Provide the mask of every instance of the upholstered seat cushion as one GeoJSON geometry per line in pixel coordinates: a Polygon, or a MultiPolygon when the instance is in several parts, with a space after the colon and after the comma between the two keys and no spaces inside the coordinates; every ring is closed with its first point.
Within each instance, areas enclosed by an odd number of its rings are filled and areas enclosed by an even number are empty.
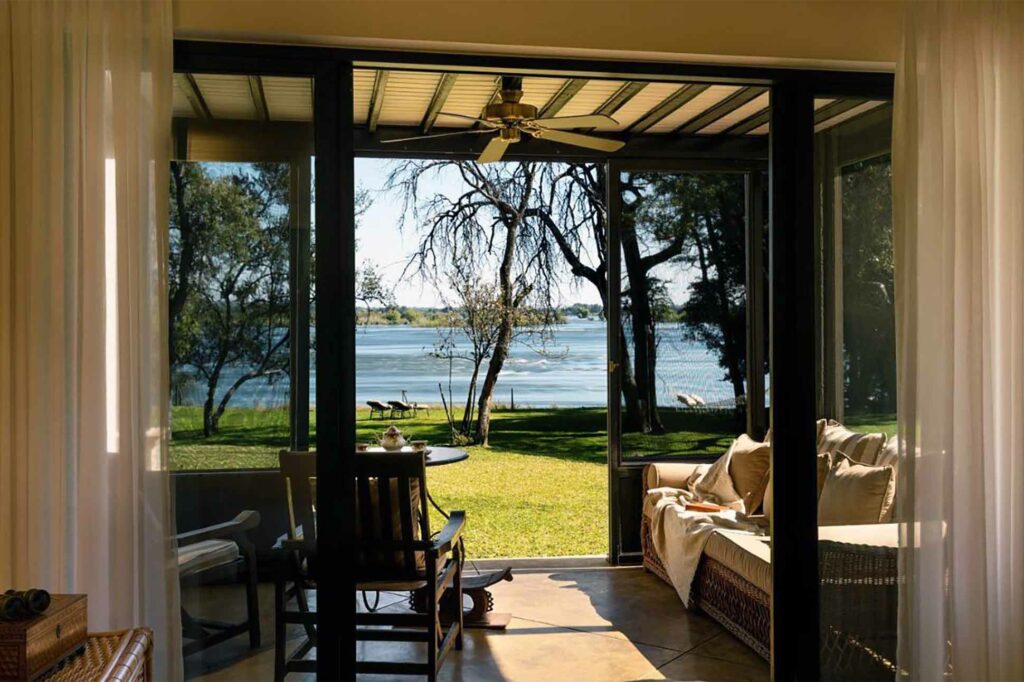
{"type": "Polygon", "coordinates": [[[765,593],[771,593],[771,555],[769,538],[764,536],[754,536],[747,534],[724,531],[715,531],[708,540],[704,550],[706,556],[719,562],[765,593]]]}
{"type": "MultiPolygon", "coordinates": [[[[771,551],[769,538],[717,529],[709,538],[704,550],[706,556],[719,562],[765,593],[771,594],[771,551]]],[[[819,539],[849,544],[894,548],[898,547],[898,526],[894,523],[874,523],[858,525],[824,526],[819,527],[819,539]]]]}
{"type": "Polygon", "coordinates": [[[210,539],[180,547],[178,551],[178,557],[179,575],[184,576],[197,573],[218,566],[234,562],[240,558],[239,546],[233,541],[224,539],[210,539]]]}

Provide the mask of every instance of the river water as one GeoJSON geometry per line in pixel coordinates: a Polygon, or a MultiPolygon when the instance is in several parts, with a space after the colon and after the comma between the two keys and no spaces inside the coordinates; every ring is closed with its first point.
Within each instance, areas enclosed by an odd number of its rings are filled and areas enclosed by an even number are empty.
{"type": "MultiPolygon", "coordinates": [[[[510,404],[513,394],[517,406],[547,407],[602,406],[606,405],[606,324],[602,321],[574,319],[556,327],[553,336],[543,348],[528,340],[515,342],[497,385],[495,401],[500,404],[510,404]]],[[[404,390],[409,401],[439,404],[439,382],[447,395],[449,378],[449,361],[432,353],[440,336],[438,328],[397,326],[363,326],[356,331],[357,355],[356,400],[360,406],[370,399],[383,401],[400,399],[404,390]]],[[[700,343],[684,340],[681,329],[673,325],[659,326],[658,367],[659,405],[676,405],[678,393],[697,394],[709,403],[731,399],[733,391],[714,355],[700,343]]],[[[242,387],[232,402],[233,406],[281,407],[288,404],[288,385],[285,379],[270,385],[261,380],[250,381],[242,387]]],[[[467,361],[455,360],[452,366],[452,396],[460,406],[465,399],[471,368],[467,361]]],[[[221,394],[240,372],[240,368],[227,368],[221,381],[221,394]]],[[[188,394],[186,403],[201,404],[203,391],[196,385],[188,394]]],[[[316,376],[311,378],[311,404],[315,404],[316,376]]]]}

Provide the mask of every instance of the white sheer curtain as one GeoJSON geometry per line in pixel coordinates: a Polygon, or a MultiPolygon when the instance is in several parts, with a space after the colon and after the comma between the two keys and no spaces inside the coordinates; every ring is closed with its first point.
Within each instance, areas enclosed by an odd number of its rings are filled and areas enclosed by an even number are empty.
{"type": "Polygon", "coordinates": [[[900,622],[900,665],[913,679],[1024,680],[1024,119],[1024,4],[908,3],[904,52],[895,78],[894,189],[902,457],[900,491],[903,517],[914,522],[902,524],[901,572],[906,581],[902,592],[900,622]]]}
{"type": "Polygon", "coordinates": [[[166,459],[166,223],[172,75],[172,20],[170,2],[27,2],[0,0],[0,588],[39,586],[55,591],[89,594],[89,629],[99,630],[146,625],[156,630],[158,680],[181,677],[180,626],[166,459]]]}

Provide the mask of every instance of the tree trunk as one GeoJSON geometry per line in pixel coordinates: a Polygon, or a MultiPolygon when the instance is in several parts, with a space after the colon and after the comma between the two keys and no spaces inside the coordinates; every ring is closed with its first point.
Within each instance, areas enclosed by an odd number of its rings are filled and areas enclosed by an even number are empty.
{"type": "Polygon", "coordinates": [[[171,172],[175,187],[175,198],[181,244],[177,283],[174,291],[170,292],[168,310],[168,339],[169,365],[174,368],[178,363],[176,348],[176,336],[177,320],[183,309],[188,297],[195,257],[195,228],[185,200],[185,183],[180,162],[171,162],[171,172]]]}
{"type": "Polygon", "coordinates": [[[655,322],[650,300],[650,290],[646,270],[643,264],[639,243],[635,230],[628,219],[624,219],[622,234],[623,261],[629,280],[634,360],[633,364],[637,393],[637,411],[635,417],[630,417],[629,422],[637,426],[637,430],[643,433],[663,433],[664,429],[657,410],[656,379],[656,337],[655,322]]]}
{"type": "Polygon", "coordinates": [[[725,265],[723,261],[721,244],[714,230],[709,216],[704,216],[708,242],[709,257],[716,270],[715,290],[719,305],[719,323],[723,336],[723,358],[729,378],[734,388],[734,397],[739,397],[745,395],[743,363],[742,359],[745,353],[745,339],[734,333],[730,303],[725,282],[725,265]]]}
{"type": "Polygon", "coordinates": [[[460,432],[464,435],[468,436],[470,434],[474,415],[473,411],[476,394],[476,389],[480,366],[482,360],[474,360],[474,368],[471,377],[467,393],[466,403],[460,428],[460,432]]]}
{"type": "Polygon", "coordinates": [[[479,398],[475,443],[488,446],[491,411],[496,384],[500,373],[507,358],[515,326],[515,310],[517,306],[513,290],[512,269],[518,234],[520,216],[507,216],[505,220],[506,236],[502,261],[498,274],[500,299],[502,308],[500,326],[479,398]]]}
{"type": "Polygon", "coordinates": [[[217,432],[218,425],[217,421],[214,417],[215,405],[215,397],[221,371],[224,363],[222,359],[219,359],[215,366],[214,370],[209,376],[207,383],[207,393],[203,408],[203,429],[204,437],[209,437],[217,432]]]}

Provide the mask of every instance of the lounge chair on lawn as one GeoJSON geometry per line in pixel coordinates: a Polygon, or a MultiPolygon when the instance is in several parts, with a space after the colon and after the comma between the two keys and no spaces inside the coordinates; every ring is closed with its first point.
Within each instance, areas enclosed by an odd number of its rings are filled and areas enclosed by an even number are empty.
{"type": "Polygon", "coordinates": [[[399,400],[389,400],[388,404],[391,410],[391,417],[395,418],[397,412],[398,418],[405,418],[411,411],[415,416],[415,409],[413,405],[399,400]]]}
{"type": "Polygon", "coordinates": [[[369,400],[365,402],[370,408],[370,412],[369,419],[373,419],[374,414],[378,414],[382,420],[385,419],[387,412],[393,408],[379,401],[373,400],[369,400]]]}

